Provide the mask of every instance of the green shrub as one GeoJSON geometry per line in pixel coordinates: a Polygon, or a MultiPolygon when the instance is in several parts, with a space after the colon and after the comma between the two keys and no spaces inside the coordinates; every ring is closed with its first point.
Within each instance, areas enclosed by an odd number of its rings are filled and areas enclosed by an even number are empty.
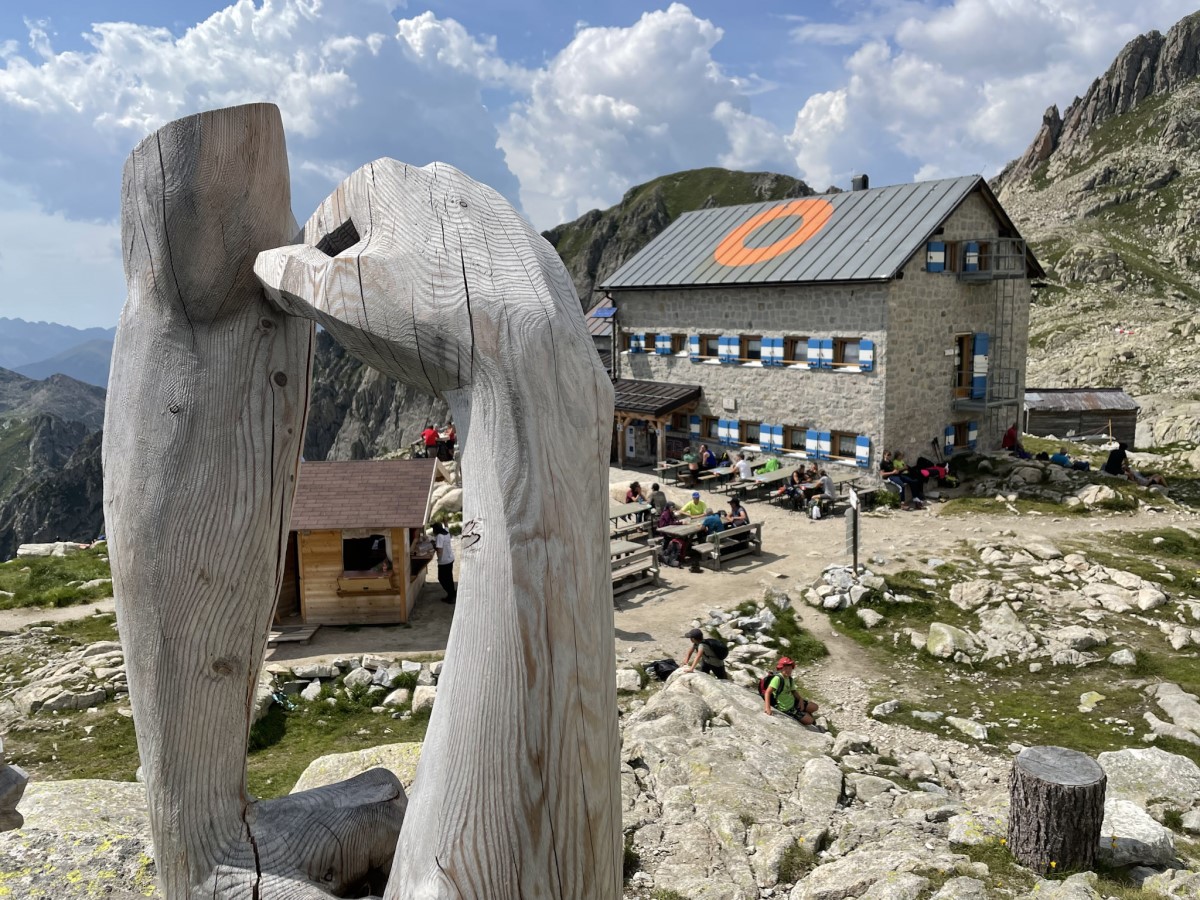
{"type": "Polygon", "coordinates": [[[631,831],[625,834],[624,838],[623,861],[623,880],[627,883],[634,873],[636,873],[640,867],[641,861],[640,857],[634,845],[634,833],[631,831]]]}
{"type": "Polygon", "coordinates": [[[817,864],[817,858],[815,853],[801,838],[796,841],[785,851],[780,860],[779,867],[779,878],[781,882],[794,884],[804,878],[817,864]]]}

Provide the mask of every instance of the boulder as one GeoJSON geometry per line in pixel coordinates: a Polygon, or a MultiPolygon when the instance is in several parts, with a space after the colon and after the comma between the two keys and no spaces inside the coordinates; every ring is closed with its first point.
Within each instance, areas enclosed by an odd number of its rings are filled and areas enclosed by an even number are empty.
{"type": "Polygon", "coordinates": [[[365,667],[359,667],[348,673],[344,678],[344,685],[347,689],[362,688],[364,689],[372,684],[374,680],[374,671],[365,667]]]}
{"type": "Polygon", "coordinates": [[[1003,838],[1007,839],[1008,823],[1007,810],[977,810],[952,816],[948,821],[949,831],[948,839],[951,844],[977,845],[994,844],[1003,838]]]}
{"type": "Polygon", "coordinates": [[[361,750],[323,756],[310,762],[290,792],[294,794],[307,790],[337,783],[376,768],[384,768],[394,773],[406,791],[410,790],[414,781],[422,747],[419,741],[378,746],[361,750]]]}
{"type": "Polygon", "coordinates": [[[1076,491],[1074,495],[1083,503],[1088,506],[1093,506],[1099,503],[1115,499],[1117,495],[1115,491],[1106,485],[1098,484],[1088,484],[1076,491]]]}
{"type": "Polygon", "coordinates": [[[1107,635],[1098,629],[1085,627],[1077,625],[1056,629],[1053,634],[1055,640],[1065,644],[1072,649],[1082,651],[1107,644],[1107,635]]]}
{"type": "Polygon", "coordinates": [[[1125,667],[1136,666],[1137,660],[1135,653],[1130,649],[1126,648],[1115,652],[1108,657],[1108,662],[1113,665],[1125,667]]]}
{"type": "Polygon", "coordinates": [[[949,879],[929,900],[988,900],[989,894],[985,883],[977,879],[966,876],[960,876],[949,879]]]}
{"type": "Polygon", "coordinates": [[[636,669],[630,668],[621,668],[616,670],[616,688],[618,692],[635,693],[641,690],[641,677],[636,669]]]}
{"type": "Polygon", "coordinates": [[[1178,900],[1192,900],[1200,896],[1200,873],[1178,869],[1173,869],[1151,875],[1142,882],[1141,888],[1153,896],[1178,900]]]}
{"type": "Polygon", "coordinates": [[[436,699],[437,687],[433,686],[422,686],[415,687],[412,698],[412,712],[416,713],[428,710],[432,710],[436,699]]]}
{"type": "Polygon", "coordinates": [[[431,512],[431,521],[438,521],[439,515],[448,515],[452,513],[458,513],[462,511],[463,492],[461,488],[451,488],[434,502],[431,512]]]}
{"type": "Polygon", "coordinates": [[[964,630],[944,623],[934,622],[930,626],[925,645],[925,650],[936,658],[949,659],[957,653],[969,654],[978,649],[976,643],[964,630]]]}
{"type": "Polygon", "coordinates": [[[319,679],[314,678],[305,688],[301,690],[300,695],[306,701],[312,702],[318,699],[322,691],[322,686],[319,679]]]}
{"type": "Polygon", "coordinates": [[[1097,758],[1107,776],[1106,798],[1129,800],[1143,805],[1152,798],[1171,797],[1188,806],[1200,798],[1200,766],[1188,758],[1169,753],[1156,747],[1150,747],[1100,753],[1097,758]]]}
{"type": "Polygon", "coordinates": [[[1109,799],[1105,803],[1103,824],[1097,851],[1097,860],[1114,867],[1142,864],[1161,868],[1171,864],[1175,858],[1174,842],[1170,830],[1159,824],[1138,804],[1127,800],[1109,799]]]}
{"type": "Polygon", "coordinates": [[[884,616],[874,610],[865,608],[859,608],[856,613],[857,616],[866,628],[871,629],[878,625],[884,621],[884,616]]]}
{"type": "Polygon", "coordinates": [[[1196,695],[1186,692],[1176,684],[1170,683],[1151,684],[1146,690],[1147,694],[1154,699],[1162,711],[1167,714],[1176,725],[1200,736],[1200,704],[1196,695]]]}
{"type": "Polygon", "coordinates": [[[985,725],[972,719],[968,719],[952,716],[947,716],[946,722],[964,734],[977,740],[986,740],[988,736],[988,731],[985,725]]]}
{"type": "MultiPolygon", "coordinates": [[[[893,882],[905,875],[926,871],[952,871],[961,858],[945,852],[900,849],[890,850],[863,848],[817,867],[793,889],[789,900],[844,900],[848,898],[881,897],[881,893],[869,894],[875,885],[893,882]]],[[[924,890],[928,885],[927,880],[920,890],[924,890]]],[[[920,896],[919,892],[910,896],[920,896]]]]}
{"type": "Polygon", "coordinates": [[[32,543],[18,545],[16,558],[39,557],[62,557],[74,554],[86,549],[89,545],[70,542],[53,542],[49,543],[32,543]]]}
{"type": "Polygon", "coordinates": [[[399,688],[392,691],[385,696],[381,702],[381,705],[387,708],[401,708],[409,705],[411,700],[411,691],[404,688],[399,688]]]}
{"type": "Polygon", "coordinates": [[[969,611],[973,610],[985,604],[991,600],[999,587],[996,583],[984,580],[973,580],[975,581],[959,582],[951,586],[950,595],[950,601],[960,608],[969,611]]]}

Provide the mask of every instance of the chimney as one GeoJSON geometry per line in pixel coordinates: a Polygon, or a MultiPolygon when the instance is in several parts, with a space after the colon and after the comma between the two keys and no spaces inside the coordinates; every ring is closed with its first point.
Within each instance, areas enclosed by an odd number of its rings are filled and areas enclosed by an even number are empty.
{"type": "Polygon", "coordinates": [[[863,174],[852,177],[852,191],[861,191],[869,189],[869,176],[864,172],[863,174]]]}

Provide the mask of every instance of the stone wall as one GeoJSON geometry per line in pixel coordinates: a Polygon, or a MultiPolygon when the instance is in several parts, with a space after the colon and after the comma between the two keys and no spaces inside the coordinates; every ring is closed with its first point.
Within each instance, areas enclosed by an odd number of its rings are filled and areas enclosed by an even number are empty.
{"type": "MultiPolygon", "coordinates": [[[[1001,282],[989,281],[974,283],[960,281],[953,273],[925,273],[925,252],[923,247],[903,266],[903,277],[891,283],[887,320],[890,378],[887,385],[885,443],[891,449],[902,449],[910,459],[930,452],[930,441],[936,437],[941,443],[946,425],[976,421],[979,427],[979,449],[997,449],[1005,430],[1017,417],[1020,405],[998,409],[965,411],[953,409],[955,377],[954,356],[956,334],[985,332],[990,335],[989,365],[994,373],[1007,350],[1018,372],[1017,399],[1023,398],[1030,295],[1028,278],[1015,280],[1008,286],[1016,292],[1011,326],[999,322],[1001,282]]],[[[951,241],[993,238],[999,235],[999,223],[980,194],[972,194],[946,221],[940,240],[951,241]]]]}
{"type": "Polygon", "coordinates": [[[874,371],[810,370],[806,363],[767,368],[755,363],[736,365],[713,361],[691,362],[686,351],[674,357],[651,353],[620,353],[620,377],[702,385],[703,393],[697,415],[869,435],[873,446],[883,432],[884,387],[887,353],[885,327],[886,285],[819,285],[815,286],[726,286],[679,290],[613,292],[623,332],[669,332],[677,334],[724,334],[776,336],[868,338],[876,343],[874,371]]]}

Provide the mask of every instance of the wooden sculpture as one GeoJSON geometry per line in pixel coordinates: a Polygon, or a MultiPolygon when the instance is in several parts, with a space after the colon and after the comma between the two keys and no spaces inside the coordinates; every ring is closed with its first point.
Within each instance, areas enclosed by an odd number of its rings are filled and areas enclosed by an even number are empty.
{"type": "Polygon", "coordinates": [[[105,416],[105,500],[118,610],[164,896],[168,898],[301,898],[348,895],[394,855],[386,898],[618,898],[621,892],[620,796],[605,503],[612,389],[594,353],[570,279],[553,249],[496,193],[445,164],[415,168],[385,158],[356,171],[322,204],[295,245],[282,129],[274,106],[256,105],[200,114],[166,126],[139,145],[126,165],[122,225],[129,295],[118,332],[105,416]],[[277,801],[256,801],[245,792],[245,755],[250,709],[279,580],[308,397],[313,327],[316,320],[351,353],[383,373],[446,398],[459,426],[465,481],[460,593],[439,690],[411,800],[385,771],[277,801]]]}

